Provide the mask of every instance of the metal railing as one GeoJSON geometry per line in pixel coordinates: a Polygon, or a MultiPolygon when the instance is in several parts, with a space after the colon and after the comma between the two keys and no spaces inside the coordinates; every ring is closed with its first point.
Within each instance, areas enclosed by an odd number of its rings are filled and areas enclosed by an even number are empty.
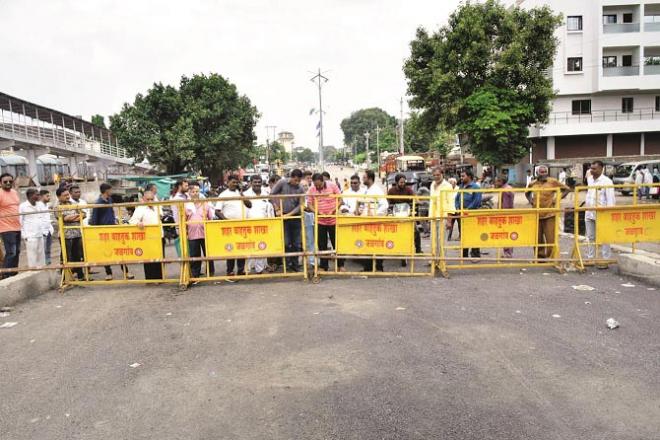
{"type": "Polygon", "coordinates": [[[649,120],[660,119],[660,113],[653,108],[640,108],[630,112],[623,112],[620,110],[601,110],[593,111],[588,114],[574,114],[571,112],[554,112],[550,114],[548,124],[568,124],[577,123],[600,122],[632,121],[637,120],[649,120]]]}
{"type": "Polygon", "coordinates": [[[640,32],[640,23],[613,23],[611,24],[603,24],[603,33],[625,33],[640,32]]]}
{"type": "Polygon", "coordinates": [[[640,66],[617,66],[615,67],[603,67],[603,76],[606,77],[629,76],[638,76],[640,72],[640,66]]]}
{"type": "Polygon", "coordinates": [[[84,150],[81,152],[90,152],[103,154],[117,158],[127,158],[126,150],[105,140],[93,139],[76,132],[61,128],[48,128],[37,125],[15,123],[0,121],[0,134],[4,137],[11,139],[47,146],[51,146],[71,150],[84,150]]]}
{"type": "Polygon", "coordinates": [[[644,75],[660,75],[660,65],[654,65],[650,64],[644,66],[644,75]]]}

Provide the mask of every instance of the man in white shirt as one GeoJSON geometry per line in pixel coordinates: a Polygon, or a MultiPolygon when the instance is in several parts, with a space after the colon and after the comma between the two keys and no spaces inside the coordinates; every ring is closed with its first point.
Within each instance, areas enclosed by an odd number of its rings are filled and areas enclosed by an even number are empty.
{"type": "MultiPolygon", "coordinates": [[[[229,175],[227,182],[227,188],[217,197],[221,199],[227,199],[234,198],[234,200],[221,200],[217,202],[214,207],[218,218],[222,220],[239,220],[247,217],[247,211],[252,207],[252,203],[248,200],[240,200],[243,195],[239,188],[240,181],[238,175],[229,175]]],[[[241,275],[245,275],[245,259],[227,259],[227,276],[241,275]],[[237,266],[237,273],[233,272],[237,266]]]]}
{"type": "Polygon", "coordinates": [[[20,204],[19,209],[21,228],[21,236],[25,242],[28,260],[28,268],[45,266],[44,236],[43,235],[43,210],[38,204],[39,194],[36,189],[31,188],[26,191],[26,201],[20,204]]]}
{"type": "MultiPolygon", "coordinates": [[[[382,188],[375,184],[375,173],[371,170],[366,170],[363,178],[363,182],[366,188],[365,193],[365,208],[362,214],[368,216],[386,216],[388,210],[389,204],[386,197],[368,197],[371,196],[384,196],[385,194],[382,188]]],[[[372,265],[372,261],[368,260],[363,260],[364,268],[364,272],[371,272],[372,265]]],[[[384,272],[382,259],[376,259],[376,271],[384,272]]]]}
{"type": "Polygon", "coordinates": [[[534,179],[534,177],[532,174],[532,170],[527,170],[526,175],[526,188],[529,187],[534,179]]]}
{"type": "Polygon", "coordinates": [[[344,191],[342,194],[350,197],[342,197],[342,204],[340,207],[340,213],[346,215],[351,215],[355,216],[360,215],[361,198],[356,196],[361,196],[365,194],[365,190],[361,187],[359,175],[353,175],[350,179],[350,187],[344,191]]]}
{"type": "MultiPolygon", "coordinates": [[[[368,216],[386,216],[389,205],[386,197],[365,197],[366,201],[366,208],[362,214],[368,216]]],[[[385,193],[381,187],[375,184],[375,173],[371,170],[366,170],[363,178],[363,182],[366,188],[365,192],[365,196],[385,196],[385,193]]]]}
{"type": "MultiPolygon", "coordinates": [[[[641,169],[642,168],[635,170],[635,184],[638,185],[642,185],[644,182],[644,175],[641,169]]],[[[639,187],[637,197],[640,199],[642,199],[644,193],[643,188],[644,187],[639,187]]]]}
{"type": "Polygon", "coordinates": [[[564,167],[560,172],[558,176],[558,179],[560,183],[565,185],[566,183],[567,175],[566,170],[564,167]]]}
{"type": "Polygon", "coordinates": [[[46,266],[51,264],[51,257],[52,239],[54,232],[53,222],[49,211],[50,193],[48,190],[42,189],[39,193],[40,200],[37,203],[39,209],[43,212],[41,220],[42,220],[42,231],[44,239],[45,262],[46,266]]]}
{"type": "MultiPolygon", "coordinates": [[[[643,175],[643,183],[649,185],[653,184],[653,176],[648,167],[644,167],[642,171],[643,175]]],[[[647,199],[651,199],[650,194],[651,186],[647,186],[643,187],[643,193],[646,197],[647,199]]]]}
{"type": "MultiPolygon", "coordinates": [[[[250,200],[252,207],[247,210],[247,218],[251,219],[270,218],[274,217],[274,209],[272,204],[268,198],[259,198],[250,200]]],[[[255,197],[268,195],[263,187],[263,182],[260,175],[254,175],[250,181],[251,187],[242,194],[246,197],[255,197]]],[[[248,259],[248,270],[250,273],[261,274],[268,268],[267,258],[248,259]]]]}
{"type": "MultiPolygon", "coordinates": [[[[155,200],[155,194],[151,191],[146,191],[143,193],[142,202],[146,204],[136,207],[129,221],[129,224],[136,225],[141,229],[148,225],[159,225],[161,222],[161,213],[160,206],[150,206],[149,203],[153,203],[155,200]]],[[[144,263],[144,269],[145,279],[162,279],[162,263],[144,263]]],[[[163,257],[164,255],[164,235],[161,227],[161,245],[163,248],[163,257]]]]}
{"type": "MultiPolygon", "coordinates": [[[[615,197],[615,192],[613,188],[603,188],[599,189],[593,188],[587,191],[586,201],[585,206],[591,207],[615,206],[616,202],[615,197]]],[[[595,211],[586,211],[585,216],[585,221],[586,233],[588,241],[587,258],[591,259],[595,258],[596,253],[594,244],[596,237],[596,219],[597,215],[595,211]]],[[[612,180],[603,174],[604,165],[602,161],[596,160],[591,165],[591,178],[588,183],[589,187],[613,185],[612,180]]],[[[611,259],[611,247],[607,244],[601,244],[601,258],[606,259],[611,259]]],[[[607,266],[600,265],[599,268],[607,268],[607,266]]]]}

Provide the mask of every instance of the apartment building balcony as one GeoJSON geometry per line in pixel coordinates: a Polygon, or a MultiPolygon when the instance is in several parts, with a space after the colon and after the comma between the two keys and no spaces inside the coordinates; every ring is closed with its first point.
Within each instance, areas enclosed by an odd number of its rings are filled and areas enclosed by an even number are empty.
{"type": "Polygon", "coordinates": [[[643,28],[644,32],[660,32],[660,4],[646,4],[644,11],[644,23],[643,28]]]}
{"type": "Polygon", "coordinates": [[[603,34],[620,33],[635,33],[640,32],[641,12],[640,5],[611,5],[602,7],[603,34]]]}
{"type": "Polygon", "coordinates": [[[653,108],[636,108],[631,111],[624,112],[621,108],[616,109],[594,110],[589,113],[576,114],[572,112],[551,112],[547,123],[537,127],[530,131],[531,136],[537,137],[579,135],[610,133],[624,133],[650,131],[660,131],[660,112],[653,108]]]}

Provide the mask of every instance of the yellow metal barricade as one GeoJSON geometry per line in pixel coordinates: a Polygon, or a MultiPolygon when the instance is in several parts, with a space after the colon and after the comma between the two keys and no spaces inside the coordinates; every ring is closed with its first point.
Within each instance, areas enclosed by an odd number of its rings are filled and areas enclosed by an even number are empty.
{"type": "Polygon", "coordinates": [[[576,195],[573,208],[575,226],[573,256],[577,268],[583,270],[589,265],[603,266],[616,262],[611,256],[611,244],[629,244],[632,253],[645,243],[660,243],[660,184],[644,184],[642,185],[624,185],[582,186],[576,187],[576,195]],[[632,197],[617,198],[616,192],[632,190],[632,197]],[[640,196],[642,188],[650,188],[648,196],[640,196]]]}
{"type": "Polygon", "coordinates": [[[163,231],[160,212],[163,205],[171,205],[173,202],[152,202],[150,203],[127,203],[107,205],[66,205],[58,206],[55,211],[57,217],[62,261],[62,287],[82,285],[134,283],[180,283],[182,278],[182,269],[175,276],[168,273],[169,263],[185,263],[185,252],[181,258],[166,258],[163,231]],[[84,221],[90,212],[99,209],[114,209],[118,223],[114,225],[89,225],[84,221]],[[145,224],[129,224],[130,212],[139,206],[152,207],[156,212],[157,223],[145,224]],[[90,268],[118,266],[122,275],[118,279],[100,280],[90,275],[90,268]],[[128,265],[144,265],[145,278],[137,277],[129,271],[128,265]],[[74,216],[77,220],[65,222],[65,218],[74,216]],[[155,273],[160,273],[159,277],[149,277],[155,273]]]}
{"type": "Polygon", "coordinates": [[[302,207],[304,195],[284,195],[270,196],[258,196],[204,199],[197,202],[209,204],[221,201],[249,201],[254,202],[269,200],[280,207],[281,213],[283,200],[290,198],[301,198],[301,210],[299,215],[256,218],[252,218],[248,215],[249,209],[241,202],[241,219],[206,219],[193,221],[183,218],[183,225],[187,229],[195,225],[202,225],[204,233],[205,257],[187,257],[188,263],[201,262],[206,263],[204,276],[193,277],[189,270],[185,272],[182,284],[187,285],[192,282],[211,281],[232,281],[246,279],[298,278],[307,279],[307,259],[304,220],[302,207]],[[297,222],[300,226],[301,249],[296,251],[286,251],[286,222],[297,222]],[[229,261],[234,259],[236,268],[239,264],[239,260],[243,260],[245,273],[236,273],[221,275],[211,270],[214,261],[229,261]],[[279,261],[283,271],[267,271],[260,273],[250,273],[251,260],[263,260],[263,259],[279,261]],[[294,271],[287,269],[287,259],[298,259],[302,259],[302,270],[294,271]]]}
{"type": "MultiPolygon", "coordinates": [[[[430,197],[374,195],[314,195],[313,199],[332,198],[334,205],[333,213],[318,213],[318,203],[309,203],[315,215],[315,243],[319,242],[319,229],[334,228],[335,240],[335,248],[324,252],[316,250],[315,254],[314,281],[320,276],[336,275],[401,276],[434,276],[435,264],[424,265],[423,261],[432,262],[435,257],[435,230],[431,228],[431,248],[427,251],[415,252],[415,237],[418,232],[417,223],[430,221],[429,217],[418,215],[418,205],[430,202],[430,197]],[[392,205],[397,205],[397,200],[409,205],[409,211],[399,213],[392,209],[392,205]],[[321,259],[330,259],[332,263],[327,271],[319,271],[321,259]],[[391,270],[391,261],[405,262],[405,268],[398,270],[391,270]],[[347,201],[351,207],[355,206],[357,212],[350,209],[342,209],[342,201],[347,201]],[[347,260],[352,267],[341,267],[347,260]],[[355,270],[356,262],[359,270],[355,270]]],[[[322,233],[321,240],[327,239],[322,233]]]]}
{"type": "Polygon", "coordinates": [[[562,192],[560,188],[501,188],[499,189],[466,189],[454,190],[458,204],[453,212],[445,212],[446,208],[441,204],[440,217],[433,220],[440,224],[438,238],[438,266],[442,275],[447,276],[449,270],[462,269],[554,266],[561,270],[569,260],[559,258],[559,218],[561,207],[562,192]],[[520,203],[512,208],[501,209],[504,193],[513,193],[515,202],[515,194],[525,194],[526,200],[531,193],[534,205],[527,207],[520,203]],[[452,244],[447,238],[445,225],[450,224],[453,231],[454,223],[458,223],[460,238],[458,244],[452,244]],[[465,195],[481,195],[482,199],[477,206],[464,206],[465,195]],[[540,207],[541,195],[551,198],[551,207],[540,207]],[[483,199],[487,196],[491,197],[492,208],[486,207],[483,199]],[[483,254],[481,249],[487,249],[488,255],[483,254]]]}

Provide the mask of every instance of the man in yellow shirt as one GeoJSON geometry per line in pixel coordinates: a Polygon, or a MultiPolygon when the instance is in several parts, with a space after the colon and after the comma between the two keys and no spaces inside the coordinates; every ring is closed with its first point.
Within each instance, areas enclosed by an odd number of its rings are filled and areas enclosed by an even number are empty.
{"type": "MultiPolygon", "coordinates": [[[[571,190],[571,189],[554,178],[548,176],[548,168],[542,164],[537,170],[537,179],[532,182],[529,188],[532,189],[529,199],[530,204],[536,208],[542,208],[546,209],[559,208],[560,200],[565,197],[571,190]],[[561,198],[557,201],[557,191],[558,187],[561,191],[561,198]]],[[[554,258],[555,232],[555,226],[559,213],[557,212],[539,212],[537,258],[554,258]]]]}
{"type": "Polygon", "coordinates": [[[431,195],[430,212],[430,216],[434,219],[436,226],[436,244],[440,245],[440,234],[445,234],[445,243],[448,239],[448,236],[451,230],[450,227],[454,225],[450,216],[454,214],[455,210],[455,199],[456,195],[451,184],[444,178],[444,172],[441,167],[437,167],[432,170],[433,180],[430,190],[431,195]],[[441,214],[444,218],[440,218],[441,214]]]}

